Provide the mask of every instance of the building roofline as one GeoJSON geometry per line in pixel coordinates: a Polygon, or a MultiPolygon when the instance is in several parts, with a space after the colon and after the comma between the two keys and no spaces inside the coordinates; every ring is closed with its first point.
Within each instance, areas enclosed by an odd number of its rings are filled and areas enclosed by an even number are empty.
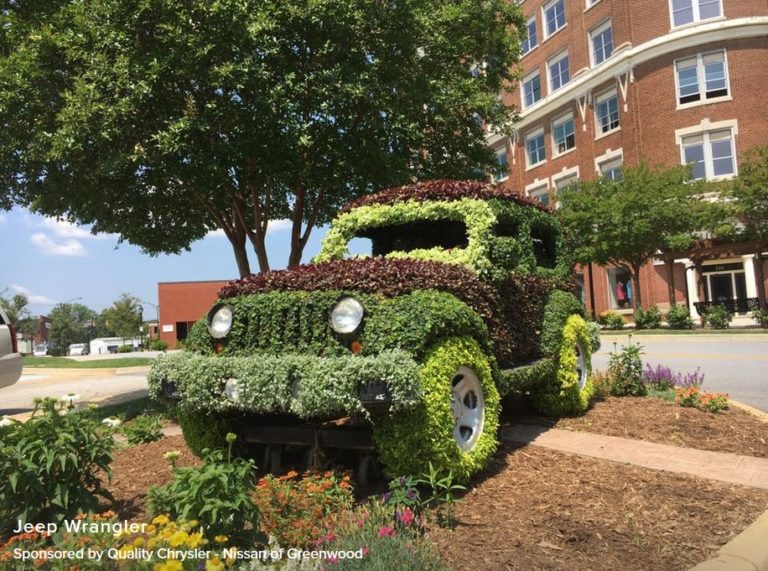
{"type": "Polygon", "coordinates": [[[209,283],[213,284],[220,283],[226,283],[238,278],[229,278],[231,279],[209,280],[191,280],[185,281],[163,282],[157,282],[157,285],[170,285],[193,284],[204,284],[209,283]]]}

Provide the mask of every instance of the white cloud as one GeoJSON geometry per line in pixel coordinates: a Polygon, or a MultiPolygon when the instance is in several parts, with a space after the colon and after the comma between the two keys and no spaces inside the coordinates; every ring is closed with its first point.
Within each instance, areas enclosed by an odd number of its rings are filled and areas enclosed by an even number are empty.
{"type": "Polygon", "coordinates": [[[59,237],[73,239],[89,239],[104,240],[116,238],[115,234],[92,234],[89,229],[63,220],[58,220],[54,218],[44,217],[42,223],[43,226],[51,230],[59,237]]]}
{"type": "Polygon", "coordinates": [[[14,284],[10,286],[14,292],[22,294],[26,296],[31,304],[38,304],[51,305],[55,304],[54,300],[43,295],[38,295],[33,293],[25,287],[18,285],[14,284]]]}
{"type": "Polygon", "coordinates": [[[61,243],[57,243],[52,240],[46,235],[42,233],[36,233],[31,236],[31,242],[47,254],[59,256],[86,256],[87,252],[81,243],[74,239],[67,240],[61,243]]]}
{"type": "MultiPolygon", "coordinates": [[[[288,219],[280,219],[276,220],[270,220],[267,231],[267,235],[289,229],[292,227],[292,221],[288,219]]],[[[215,230],[210,231],[205,235],[208,237],[225,238],[226,236],[223,229],[220,228],[215,230]]]]}

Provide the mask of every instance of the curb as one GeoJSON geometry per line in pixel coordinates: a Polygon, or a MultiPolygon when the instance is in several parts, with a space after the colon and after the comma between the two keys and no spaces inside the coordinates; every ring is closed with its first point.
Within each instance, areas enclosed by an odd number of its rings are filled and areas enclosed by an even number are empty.
{"type": "Polygon", "coordinates": [[[729,398],[729,403],[738,408],[756,417],[763,422],[768,423],[768,413],[756,408],[738,401],[733,400],[729,398]]]}
{"type": "Polygon", "coordinates": [[[768,550],[765,545],[768,534],[768,511],[766,511],[748,528],[720,549],[718,556],[695,566],[689,571],[768,571],[768,550]]]}

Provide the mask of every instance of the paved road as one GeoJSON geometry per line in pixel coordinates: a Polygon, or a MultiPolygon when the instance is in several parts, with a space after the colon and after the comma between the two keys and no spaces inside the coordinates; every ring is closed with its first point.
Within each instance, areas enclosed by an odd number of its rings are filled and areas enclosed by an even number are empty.
{"type": "Polygon", "coordinates": [[[147,393],[146,368],[131,371],[129,368],[117,373],[114,369],[73,370],[69,369],[25,369],[20,380],[15,385],[0,389],[0,416],[29,413],[34,407],[33,401],[35,397],[51,396],[58,399],[69,393],[78,394],[83,402],[95,401],[116,402],[142,396],[147,393]]]}
{"type": "MultiPolygon", "coordinates": [[[[640,343],[643,347],[643,361],[652,365],[663,364],[682,372],[692,372],[699,366],[705,375],[703,389],[713,392],[726,392],[734,399],[764,411],[768,412],[768,335],[698,335],[694,336],[668,335],[651,336],[637,335],[632,337],[632,343],[640,343]]],[[[600,352],[593,357],[593,365],[597,368],[606,369],[608,360],[608,353],[614,350],[614,340],[620,346],[628,342],[628,335],[606,335],[600,352]]]]}

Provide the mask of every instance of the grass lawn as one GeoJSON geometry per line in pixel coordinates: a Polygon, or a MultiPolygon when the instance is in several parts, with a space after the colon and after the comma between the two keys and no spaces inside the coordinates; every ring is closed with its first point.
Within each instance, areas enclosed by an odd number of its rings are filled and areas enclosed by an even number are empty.
{"type": "Polygon", "coordinates": [[[118,417],[124,420],[129,420],[143,414],[158,414],[166,418],[173,418],[172,412],[168,406],[160,402],[151,399],[147,396],[141,398],[121,403],[108,405],[100,406],[94,411],[97,418],[102,419],[110,417],[118,417]]]}
{"type": "Polygon", "coordinates": [[[22,358],[23,367],[38,368],[62,368],[85,369],[118,368],[140,366],[146,366],[152,364],[155,360],[150,358],[132,357],[109,359],[104,359],[85,361],[77,361],[72,359],[61,357],[42,357],[26,356],[22,358]]]}

